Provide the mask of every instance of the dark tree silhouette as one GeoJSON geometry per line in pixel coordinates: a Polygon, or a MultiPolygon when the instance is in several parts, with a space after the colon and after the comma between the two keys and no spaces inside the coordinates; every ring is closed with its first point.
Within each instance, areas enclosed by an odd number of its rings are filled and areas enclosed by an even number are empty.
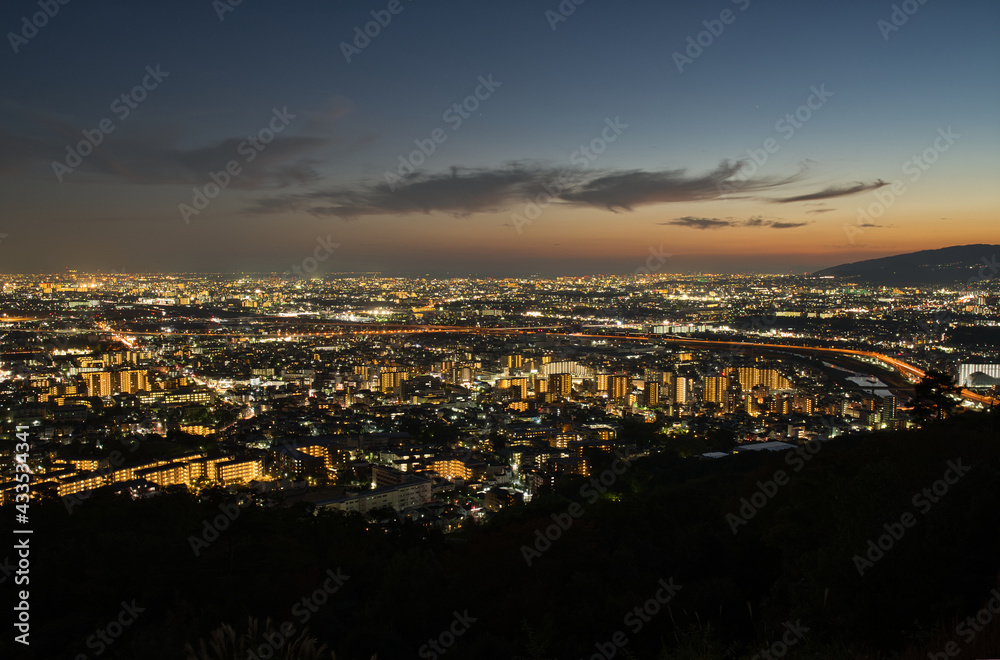
{"type": "Polygon", "coordinates": [[[958,403],[951,395],[959,391],[952,376],[947,373],[930,369],[916,386],[913,401],[913,415],[924,422],[928,422],[945,418],[958,407],[958,403]]]}

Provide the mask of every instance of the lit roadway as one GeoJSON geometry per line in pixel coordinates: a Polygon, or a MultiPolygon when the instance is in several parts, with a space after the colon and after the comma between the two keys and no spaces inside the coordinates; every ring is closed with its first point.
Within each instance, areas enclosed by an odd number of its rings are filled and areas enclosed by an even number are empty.
{"type": "MultiPolygon", "coordinates": [[[[254,339],[314,338],[350,336],[434,333],[458,333],[488,335],[517,334],[531,334],[554,330],[566,330],[564,326],[498,328],[488,328],[461,326],[377,324],[321,323],[327,327],[342,327],[342,331],[308,332],[276,332],[268,334],[252,334],[220,332],[138,332],[118,330],[99,323],[99,329],[113,334],[124,343],[130,344],[129,336],[177,336],[254,339]]],[[[669,337],[645,334],[629,335],[616,335],[551,332],[544,333],[562,337],[647,341],[657,338],[666,342],[712,348],[764,348],[798,352],[815,352],[875,359],[891,367],[908,378],[919,379],[924,377],[924,371],[906,362],[877,352],[847,349],[764,343],[727,341],[669,337]]],[[[1000,399],[962,389],[958,392],[963,399],[986,405],[1000,405],[1000,399]]],[[[88,332],[85,330],[66,330],[62,332],[88,332]]]]}
{"type": "MultiPolygon", "coordinates": [[[[733,342],[685,338],[659,337],[669,342],[702,346],[713,348],[766,348],[800,352],[815,352],[872,358],[884,363],[898,371],[909,378],[922,379],[925,375],[924,371],[904,361],[876,352],[847,349],[747,342],[733,342]]],[[[962,398],[985,405],[993,405],[1000,404],[1000,399],[992,397],[981,395],[966,389],[962,389],[958,392],[962,398]]],[[[606,335],[569,335],[573,336],[598,337],[606,338],[606,335]]],[[[634,338],[651,339],[650,335],[640,335],[634,338]]]]}

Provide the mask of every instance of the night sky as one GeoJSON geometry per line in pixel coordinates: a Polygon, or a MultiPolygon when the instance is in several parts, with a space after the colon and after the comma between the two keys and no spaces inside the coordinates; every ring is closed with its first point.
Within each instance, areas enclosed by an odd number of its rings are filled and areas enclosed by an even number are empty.
{"type": "Polygon", "coordinates": [[[686,2],[404,0],[365,2],[286,1],[70,2],[44,17],[37,1],[7,0],[0,11],[6,51],[0,54],[0,196],[0,268],[5,272],[285,271],[314,253],[319,241],[338,244],[319,271],[376,271],[402,275],[631,273],[641,266],[660,272],[802,272],[860,259],[960,244],[1000,242],[997,223],[1000,140],[1000,4],[993,0],[860,1],[764,0],[686,2]]]}

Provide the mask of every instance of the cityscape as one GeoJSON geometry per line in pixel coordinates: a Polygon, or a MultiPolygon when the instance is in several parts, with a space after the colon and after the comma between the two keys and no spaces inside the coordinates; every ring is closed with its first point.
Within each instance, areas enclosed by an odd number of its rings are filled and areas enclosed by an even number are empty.
{"type": "Polygon", "coordinates": [[[1000,150],[1000,5],[990,0],[666,3],[589,0],[266,2],[207,0],[149,3],[13,0],[0,8],[7,49],[0,66],[0,514],[8,531],[0,562],[6,627],[0,658],[97,660],[776,660],[995,660],[1000,658],[1000,246],[997,154],[1000,150]]]}
{"type": "MultiPolygon", "coordinates": [[[[969,284],[898,288],[826,276],[650,275],[501,279],[490,278],[416,279],[369,274],[300,278],[293,275],[153,274],[89,274],[70,271],[56,276],[4,276],[1,371],[6,433],[29,443],[30,452],[5,454],[1,502],[17,507],[21,465],[31,474],[31,494],[74,512],[104,491],[135,502],[182,491],[209,494],[222,487],[242,507],[305,507],[309,512],[356,515],[387,531],[402,523],[444,535],[458,534],[581,480],[597,499],[606,455],[628,462],[662,454],[709,462],[745,452],[789,452],[836,438],[887,430],[905,431],[1000,404],[999,279],[976,278],[969,284]]],[[[211,546],[209,533],[187,538],[195,557],[211,546]]],[[[535,545],[521,547],[528,566],[541,553],[535,545]]],[[[733,517],[734,532],[747,520],[733,517]]]]}

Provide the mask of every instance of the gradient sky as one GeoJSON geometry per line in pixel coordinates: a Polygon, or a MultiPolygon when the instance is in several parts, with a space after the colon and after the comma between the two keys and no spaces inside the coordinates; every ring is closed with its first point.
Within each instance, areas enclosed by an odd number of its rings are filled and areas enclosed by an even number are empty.
{"type": "Polygon", "coordinates": [[[318,237],[339,244],[316,272],[374,270],[395,274],[541,274],[630,273],[646,265],[659,272],[801,272],[861,259],[958,244],[1000,243],[997,221],[1000,141],[1000,5],[994,0],[913,0],[905,22],[891,32],[893,3],[867,1],[753,0],[678,3],[587,0],[559,22],[559,1],[399,1],[400,11],[348,62],[342,47],[391,2],[245,1],[225,12],[226,0],[158,3],[70,1],[34,33],[21,20],[40,11],[37,1],[9,0],[0,11],[5,40],[0,60],[0,178],[0,268],[3,272],[106,271],[285,271],[314,254],[318,237]],[[241,170],[203,210],[185,219],[181,209],[232,160],[241,170]],[[445,139],[423,163],[388,187],[385,178],[437,128],[445,139]],[[262,151],[241,143],[270,124],[276,108],[295,115],[262,151]],[[444,114],[490,78],[498,84],[466,119],[444,114]],[[72,171],[53,167],[84,139],[84,129],[102,140],[72,171]],[[151,90],[124,118],[120,98],[145,79],[151,90]],[[557,196],[527,225],[526,203],[547,189],[557,196]],[[592,162],[577,151],[603,135],[616,138],[592,162]],[[702,32],[702,51],[678,68],[678,58],[702,32]],[[772,152],[761,166],[749,159],[771,139],[772,152]],[[908,161],[926,152],[937,161],[921,169],[908,161]],[[879,211],[879,198],[889,202],[881,215],[861,218],[859,207],[879,211]],[[810,117],[796,127],[782,119],[797,111],[810,117]],[[146,67],[170,74],[155,84],[146,67]],[[105,117],[115,130],[100,133],[105,117]]]}

